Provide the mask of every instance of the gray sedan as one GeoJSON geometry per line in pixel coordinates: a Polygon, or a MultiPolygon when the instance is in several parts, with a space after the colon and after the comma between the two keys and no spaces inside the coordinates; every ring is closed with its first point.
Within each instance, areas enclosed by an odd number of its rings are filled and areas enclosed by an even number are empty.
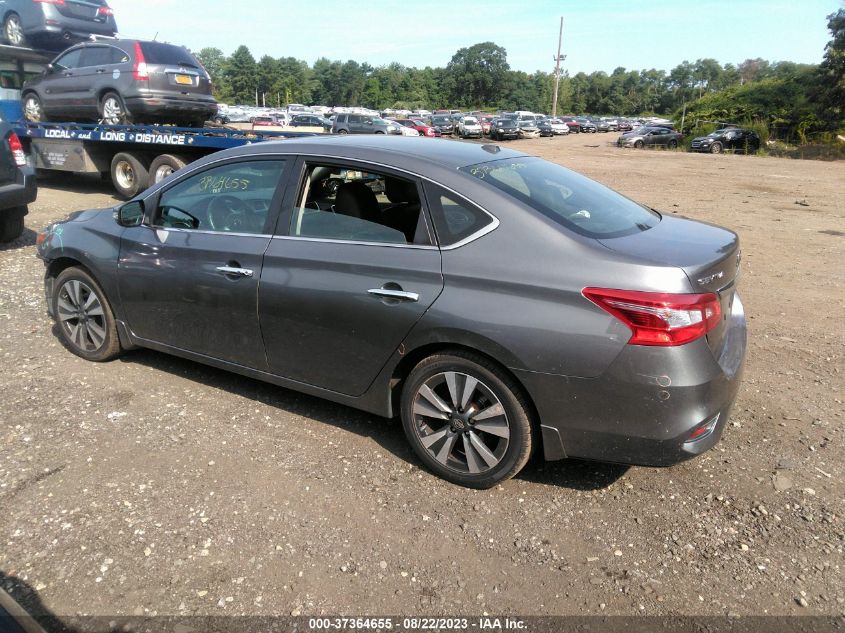
{"type": "Polygon", "coordinates": [[[104,362],[136,346],[174,354],[388,417],[400,416],[410,445],[427,468],[455,483],[483,489],[518,474],[536,449],[548,460],[574,457],[652,465],[669,465],[702,453],[719,441],[738,388],[745,351],[745,318],[736,287],[740,245],[733,231],[655,212],[556,164],[498,146],[372,135],[316,138],[250,145],[203,158],[116,209],[83,211],[48,227],[39,238],[38,256],[45,262],[48,310],[67,349],[84,358],[104,362]]]}
{"type": "Polygon", "coordinates": [[[642,148],[646,146],[661,146],[670,149],[676,149],[683,138],[682,134],[666,127],[649,127],[645,126],[623,134],[617,139],[617,145],[621,147],[627,147],[642,148]]]}

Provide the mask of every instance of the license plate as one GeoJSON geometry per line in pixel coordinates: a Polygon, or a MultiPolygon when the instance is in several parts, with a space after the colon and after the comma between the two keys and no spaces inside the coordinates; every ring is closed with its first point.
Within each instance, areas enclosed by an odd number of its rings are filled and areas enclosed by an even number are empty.
{"type": "Polygon", "coordinates": [[[175,74],[175,80],[177,84],[186,85],[192,85],[193,83],[192,77],[188,75],[175,74]]]}

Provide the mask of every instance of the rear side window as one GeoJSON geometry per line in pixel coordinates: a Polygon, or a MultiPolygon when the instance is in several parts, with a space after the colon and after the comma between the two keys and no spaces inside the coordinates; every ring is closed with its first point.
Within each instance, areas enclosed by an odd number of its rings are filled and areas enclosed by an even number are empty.
{"type": "Polygon", "coordinates": [[[145,62],[149,64],[174,64],[194,67],[198,67],[198,63],[187,49],[177,46],[156,42],[141,42],[140,44],[144,57],[145,62]]]}
{"type": "Polygon", "coordinates": [[[83,49],[80,57],[79,66],[84,67],[100,66],[112,63],[111,58],[110,47],[100,46],[92,46],[83,49]]]}
{"type": "Polygon", "coordinates": [[[467,166],[460,169],[484,183],[505,193],[532,208],[563,227],[590,238],[601,239],[625,236],[648,230],[660,221],[660,215],[606,187],[560,166],[537,158],[527,157],[516,159],[506,159],[467,166]]]}
{"type": "Polygon", "coordinates": [[[439,244],[444,247],[456,244],[478,232],[492,224],[494,220],[490,215],[461,197],[443,188],[431,183],[426,183],[426,196],[439,244]]]}

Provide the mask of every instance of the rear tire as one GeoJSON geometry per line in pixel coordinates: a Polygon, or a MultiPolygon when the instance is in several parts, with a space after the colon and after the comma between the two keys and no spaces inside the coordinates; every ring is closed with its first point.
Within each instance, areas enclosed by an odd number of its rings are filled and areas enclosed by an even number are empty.
{"type": "Polygon", "coordinates": [[[23,207],[23,214],[17,212],[17,210],[7,210],[0,214],[0,242],[4,243],[13,241],[19,237],[23,233],[24,227],[24,218],[26,207],[23,207]]]}
{"type": "Polygon", "coordinates": [[[102,122],[109,125],[130,125],[133,121],[131,116],[127,110],[125,104],[121,96],[114,92],[108,92],[102,97],[99,110],[102,122]]]}
{"type": "Polygon", "coordinates": [[[450,353],[435,354],[421,361],[409,374],[403,387],[400,411],[405,434],[415,453],[435,474],[453,483],[471,488],[486,489],[514,476],[525,466],[532,452],[533,436],[529,405],[517,383],[496,364],[477,354],[457,350],[450,353]]]}
{"type": "Polygon", "coordinates": [[[120,195],[126,198],[131,198],[148,187],[150,182],[149,162],[143,155],[126,152],[118,152],[112,160],[110,173],[113,185],[120,195]]]}
{"type": "Polygon", "coordinates": [[[94,278],[83,269],[78,267],[71,267],[64,270],[55,280],[52,300],[53,313],[56,319],[61,340],[70,351],[87,360],[98,362],[108,361],[118,356],[122,350],[111,306],[104,292],[94,278]]]}
{"type": "Polygon", "coordinates": [[[24,47],[28,45],[26,36],[25,36],[20,17],[15,13],[11,13],[4,18],[3,27],[3,36],[6,42],[13,46],[24,47]]]}
{"type": "Polygon", "coordinates": [[[151,185],[156,184],[168,177],[174,172],[184,167],[189,161],[179,155],[169,154],[162,154],[155,158],[150,165],[149,170],[149,181],[151,185]]]}

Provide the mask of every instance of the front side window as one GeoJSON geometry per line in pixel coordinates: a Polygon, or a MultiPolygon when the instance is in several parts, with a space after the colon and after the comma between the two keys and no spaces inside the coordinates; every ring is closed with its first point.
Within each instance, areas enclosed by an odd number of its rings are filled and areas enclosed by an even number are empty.
{"type": "Polygon", "coordinates": [[[564,227],[582,235],[597,239],[603,239],[628,235],[647,230],[660,222],[660,215],[602,185],[553,163],[536,158],[528,157],[515,159],[505,159],[467,166],[460,169],[486,184],[507,194],[564,227]]]}
{"type": "Polygon", "coordinates": [[[372,171],[362,171],[359,167],[331,165],[309,165],[302,194],[291,220],[290,235],[295,237],[398,244],[431,245],[431,239],[422,205],[417,183],[409,179],[372,171]]]}
{"type": "Polygon", "coordinates": [[[82,49],[75,49],[58,58],[53,64],[56,69],[61,70],[76,68],[80,66],[80,60],[82,49]]]}
{"type": "Polygon", "coordinates": [[[212,168],[193,175],[179,182],[161,194],[152,222],[155,227],[253,234],[264,234],[270,209],[285,163],[281,160],[258,160],[230,163],[212,168]]]}

